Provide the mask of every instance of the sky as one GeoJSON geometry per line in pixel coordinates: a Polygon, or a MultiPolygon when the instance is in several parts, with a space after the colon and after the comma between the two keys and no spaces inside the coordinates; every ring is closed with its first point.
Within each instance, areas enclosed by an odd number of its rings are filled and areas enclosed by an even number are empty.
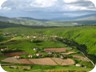
{"type": "Polygon", "coordinates": [[[69,18],[73,18],[74,16],[74,18],[78,17],[89,16],[94,15],[92,16],[96,15],[96,0],[0,0],[0,16],[15,17],[30,17],[40,19],[55,19],[66,18],[64,19],[69,18]]]}

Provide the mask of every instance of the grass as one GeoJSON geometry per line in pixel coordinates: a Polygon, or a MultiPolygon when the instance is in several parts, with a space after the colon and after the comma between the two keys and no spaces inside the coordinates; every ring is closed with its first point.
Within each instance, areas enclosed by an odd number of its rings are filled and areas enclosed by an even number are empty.
{"type": "Polygon", "coordinates": [[[31,67],[33,68],[29,70],[23,70],[22,67],[19,69],[12,69],[7,66],[4,66],[3,68],[8,71],[13,72],[18,72],[16,71],[21,72],[50,72],[52,71],[59,72],[57,71],[61,72],[59,71],[69,72],[70,71],[79,72],[77,71],[82,72],[84,71],[85,72],[92,70],[89,68],[85,68],[73,66],[64,66],[66,67],[60,66],[42,66],[36,65],[31,67]]]}
{"type": "MultiPolygon", "coordinates": [[[[88,53],[92,54],[96,54],[96,38],[95,40],[96,36],[96,26],[86,26],[82,27],[68,27],[64,28],[66,27],[58,28],[40,28],[42,29],[38,28],[40,29],[33,28],[35,29],[22,27],[14,28],[8,28],[2,29],[0,30],[4,33],[8,32],[9,33],[14,33],[12,34],[16,33],[18,35],[24,34],[25,36],[30,35],[37,35],[38,36],[43,35],[52,36],[50,35],[55,35],[63,37],[70,39],[72,39],[81,44],[85,44],[87,47],[88,53]]],[[[48,42],[44,42],[45,44],[48,42]]],[[[20,38],[15,38],[18,39],[20,38]]]]}
{"type": "MultiPolygon", "coordinates": [[[[5,39],[4,44],[2,44],[1,43],[0,48],[4,47],[8,47],[10,49],[16,49],[23,50],[31,54],[34,54],[33,48],[37,47],[42,49],[43,48],[63,48],[61,47],[65,48],[64,47],[68,48],[67,47],[65,44],[58,41],[56,41],[50,36],[57,36],[69,39],[71,40],[72,39],[77,42],[77,43],[86,45],[87,49],[87,52],[90,54],[96,55],[96,26],[86,26],[82,27],[68,27],[64,28],[66,27],[54,28],[38,28],[38,29],[36,28],[32,29],[34,28],[21,27],[15,28],[17,27],[11,28],[0,29],[0,34],[4,35],[2,34],[5,33],[9,33],[9,36],[12,37],[11,33],[12,35],[16,34],[18,35],[12,38],[8,38],[10,39],[7,41],[5,39]],[[27,39],[26,36],[37,36],[36,40],[37,39],[38,40],[42,40],[41,42],[36,43],[35,44],[34,39],[31,38],[27,39]],[[43,36],[45,35],[47,36],[43,39],[43,36]]],[[[86,68],[83,68],[72,66],[63,67],[59,66],[52,67],[50,66],[42,66],[36,65],[38,66],[33,66],[32,70],[28,71],[25,71],[21,69],[17,70],[19,69],[11,69],[8,67],[4,67],[4,69],[9,71],[12,72],[18,72],[16,71],[21,72],[41,72],[45,71],[44,72],[48,71],[49,68],[49,72],[51,70],[55,71],[53,70],[62,70],[66,71],[71,70],[78,70],[78,71],[80,70],[82,72],[83,70],[85,71],[89,71],[90,69],[90,67],[85,69],[86,68]]],[[[0,58],[1,60],[3,57],[0,58]]]]}

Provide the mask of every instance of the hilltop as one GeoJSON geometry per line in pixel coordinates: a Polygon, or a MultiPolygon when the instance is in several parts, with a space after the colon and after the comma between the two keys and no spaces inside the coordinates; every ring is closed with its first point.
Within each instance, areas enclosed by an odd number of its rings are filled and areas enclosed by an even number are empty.
{"type": "MultiPolygon", "coordinates": [[[[93,18],[94,20],[88,20],[88,19],[85,19],[85,20],[75,20],[75,21],[74,20],[73,21],[45,20],[45,19],[34,19],[34,18],[30,18],[30,17],[16,17],[16,18],[0,17],[0,20],[1,22],[11,23],[12,24],[13,23],[13,24],[17,24],[17,25],[24,25],[24,26],[44,26],[44,27],[48,27],[48,26],[81,26],[81,25],[96,25],[96,20],[93,18]]],[[[90,19],[90,18],[89,19],[90,19]]]]}

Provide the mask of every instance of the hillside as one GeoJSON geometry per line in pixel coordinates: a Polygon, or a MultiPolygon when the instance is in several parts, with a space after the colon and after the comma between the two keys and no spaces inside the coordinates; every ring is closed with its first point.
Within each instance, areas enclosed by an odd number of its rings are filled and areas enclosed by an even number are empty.
{"type": "MultiPolygon", "coordinates": [[[[61,69],[67,68],[68,69],[64,71],[72,71],[77,72],[79,69],[79,71],[83,72],[84,71],[86,72],[92,69],[93,68],[93,64],[90,60],[95,63],[96,63],[96,30],[96,26],[88,26],[70,27],[45,27],[41,28],[33,27],[35,28],[27,27],[17,26],[19,27],[12,27],[4,28],[0,29],[0,56],[1,54],[0,59],[2,64],[3,61],[5,63],[3,64],[12,63],[11,65],[13,65],[13,63],[15,67],[18,67],[18,69],[16,69],[16,72],[19,70],[22,72],[23,68],[23,63],[25,67],[26,66],[31,67],[29,70],[33,72],[34,72],[35,69],[38,72],[40,71],[36,68],[41,69],[41,65],[42,66],[42,70],[50,70],[54,69],[56,70],[60,68],[61,69]],[[78,67],[78,70],[77,69],[76,64],[80,64],[82,66],[78,67]],[[46,51],[52,51],[51,55],[49,54],[51,53],[46,51]],[[15,65],[14,63],[18,64],[22,64],[20,65],[15,65]],[[65,65],[63,66],[59,65],[61,64],[61,63],[65,65]],[[54,65],[56,66],[51,66],[51,64],[54,65]],[[39,58],[37,54],[41,55],[39,56],[39,58]],[[37,65],[30,64],[33,63],[37,65]],[[66,67],[66,63],[68,63],[68,64],[66,67]],[[33,50],[36,48],[36,51],[33,50]],[[62,41],[58,40],[61,39],[62,41]],[[74,68],[74,69],[72,68],[73,66],[74,68]],[[84,54],[81,53],[83,52],[84,54]],[[19,55],[19,60],[18,58],[19,55]],[[62,58],[63,55],[63,60],[62,58]],[[69,63],[72,62],[71,64],[69,63]],[[45,64],[44,66],[42,65],[45,64]],[[40,68],[39,66],[40,64],[40,68]],[[82,71],[81,69],[82,67],[82,71]],[[58,52],[60,53],[57,53],[58,52]],[[53,58],[54,57],[56,58],[53,58]],[[87,57],[89,58],[86,58],[87,57]],[[26,65],[27,64],[29,65],[26,65]]],[[[8,71],[12,71],[14,69],[11,69],[9,65],[7,66],[3,66],[4,69],[8,71]]]]}
{"type": "MultiPolygon", "coordinates": [[[[53,33],[54,34],[58,34],[56,35],[60,34],[60,36],[63,36],[68,38],[73,39],[77,42],[82,44],[86,44],[89,50],[89,53],[95,53],[96,52],[95,47],[96,49],[96,38],[95,40],[96,32],[96,28],[95,30],[96,27],[95,26],[88,26],[82,27],[83,26],[79,27],[69,27],[65,28],[66,27],[62,28],[60,28],[54,29],[56,28],[48,30],[48,32],[46,28],[44,33],[46,34],[46,32],[50,33],[49,34],[53,33]]],[[[0,22],[0,28],[16,27],[22,27],[23,25],[23,27],[27,26],[31,27],[29,26],[31,22],[33,25],[32,24],[33,27],[36,26],[35,29],[36,27],[39,28],[37,27],[39,22],[40,25],[40,22],[41,21],[33,21],[35,20],[31,21],[33,20],[30,21],[30,20],[26,22],[26,20],[24,20],[24,25],[23,22],[21,20],[19,21],[14,22],[16,21],[13,22],[15,23],[5,22],[0,22]],[[37,24],[37,26],[35,25],[37,24]],[[19,24],[20,23],[22,24],[19,24]],[[28,25],[25,25],[26,24],[28,25]]],[[[90,21],[80,22],[81,21],[73,22],[64,22],[66,23],[58,22],[47,21],[49,22],[44,21],[46,22],[44,23],[41,22],[43,25],[44,26],[57,26],[55,25],[60,26],[64,26],[64,25],[68,26],[69,25],[70,26],[71,24],[76,25],[76,24],[79,25],[81,24],[81,26],[83,22],[85,25],[89,23],[89,24],[93,25],[92,24],[94,25],[95,23],[95,21],[91,21],[90,23],[90,21]],[[47,23],[49,24],[46,24],[47,23]]],[[[8,31],[10,30],[10,32],[12,31],[16,31],[19,32],[18,29],[18,28],[13,29],[15,30],[11,30],[10,29],[12,28],[8,29],[8,31]]],[[[31,32],[30,28],[29,30],[28,28],[28,32],[31,32]]],[[[23,29],[19,31],[22,31],[21,34],[23,31],[23,29]]],[[[41,31],[43,32],[42,29],[41,31]]],[[[2,18],[4,18],[3,16],[2,18]]],[[[42,25],[40,26],[42,27],[42,25]]],[[[38,31],[38,29],[36,30],[38,31]]]]}
{"type": "Polygon", "coordinates": [[[84,20],[82,21],[87,20],[87,21],[90,20],[95,21],[96,20],[96,16],[88,16],[90,17],[86,17],[78,19],[76,20],[82,20],[80,21],[84,20]]]}
{"type": "Polygon", "coordinates": [[[94,20],[96,19],[92,20],[89,18],[91,20],[84,19],[86,20],[82,20],[70,21],[60,21],[56,20],[58,21],[52,20],[47,20],[41,19],[37,19],[25,17],[9,18],[7,17],[0,17],[0,21],[3,22],[8,22],[8,24],[11,23],[12,24],[13,23],[14,24],[28,26],[46,26],[44,27],[51,26],[76,26],[80,25],[78,26],[83,25],[96,25],[96,20],[94,20]]]}
{"type": "Polygon", "coordinates": [[[58,28],[46,28],[38,29],[34,28],[36,29],[26,28],[20,28],[22,27],[16,28],[10,28],[2,29],[3,32],[13,33],[22,34],[28,35],[32,34],[36,34],[39,35],[39,34],[54,35],[61,36],[65,38],[72,39],[77,42],[77,43],[86,45],[88,50],[88,53],[92,54],[96,54],[96,38],[95,40],[96,36],[96,26],[83,26],[85,27],[81,26],[83,27],[70,27],[64,28],[66,27],[62,28],[64,27],[58,28]]]}

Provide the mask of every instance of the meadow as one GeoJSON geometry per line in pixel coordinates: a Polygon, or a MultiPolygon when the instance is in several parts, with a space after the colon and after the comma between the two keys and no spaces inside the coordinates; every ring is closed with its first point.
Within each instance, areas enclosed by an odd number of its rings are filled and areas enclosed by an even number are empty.
{"type": "MultiPolygon", "coordinates": [[[[6,52],[10,51],[8,52],[15,50],[21,50],[31,54],[34,54],[33,48],[40,48],[41,50],[45,48],[71,48],[70,46],[64,43],[57,40],[56,38],[67,39],[71,41],[72,40],[77,43],[80,44],[85,45],[87,49],[86,48],[87,54],[93,55],[91,59],[95,61],[93,62],[96,63],[96,58],[95,60],[96,54],[96,26],[79,26],[73,27],[75,26],[71,27],[55,27],[49,28],[51,27],[42,28],[44,27],[40,28],[36,28],[26,27],[18,26],[20,27],[14,27],[4,28],[0,29],[0,48],[5,48],[6,46],[9,50],[6,52]]],[[[26,71],[24,72],[53,72],[51,71],[49,70],[53,70],[53,71],[54,72],[54,70],[54,69],[58,71],[60,68],[60,70],[64,70],[66,72],[70,72],[70,70],[76,72],[74,71],[78,72],[82,71],[85,72],[89,71],[93,66],[89,63],[87,63],[79,60],[75,60],[79,63],[84,64],[84,62],[86,66],[88,66],[88,68],[84,68],[72,66],[62,67],[64,66],[41,66],[37,65],[31,66],[32,68],[32,70],[26,71]],[[77,70],[78,68],[78,71],[77,70]]],[[[17,70],[18,69],[13,69],[13,70],[6,66],[4,66],[4,69],[9,71],[12,72],[16,72],[17,70]]],[[[78,50],[75,48],[72,50],[75,51],[79,54],[81,55],[83,54],[80,54],[79,50],[78,50]]],[[[23,72],[23,70],[21,69],[19,69],[18,72],[23,72]]],[[[3,57],[0,57],[0,60],[4,59],[5,57],[1,56],[3,57]]],[[[2,52],[1,53],[2,55],[2,52]]]]}
{"type": "MultiPolygon", "coordinates": [[[[2,34],[3,33],[7,33],[20,35],[31,36],[29,35],[36,36],[34,35],[39,36],[41,35],[42,38],[42,35],[53,36],[58,36],[70,39],[72,40],[72,39],[77,42],[77,43],[86,45],[87,47],[88,53],[93,54],[95,54],[96,52],[96,48],[95,50],[96,46],[96,38],[95,40],[96,36],[96,26],[82,26],[84,27],[81,26],[79,27],[67,27],[53,28],[37,28],[39,29],[35,28],[31,28],[21,27],[15,28],[17,27],[12,28],[8,28],[2,29],[0,30],[2,34]]],[[[46,43],[48,42],[43,42],[45,43],[41,43],[44,44],[46,47],[47,45],[45,44],[48,44],[49,43],[50,45],[50,42],[46,43]]],[[[54,44],[55,43],[51,44],[54,45],[54,44]]],[[[25,43],[27,43],[26,41],[25,43]]],[[[28,44],[27,46],[29,46],[28,44]]],[[[60,46],[62,46],[61,44],[60,46]]]]}

